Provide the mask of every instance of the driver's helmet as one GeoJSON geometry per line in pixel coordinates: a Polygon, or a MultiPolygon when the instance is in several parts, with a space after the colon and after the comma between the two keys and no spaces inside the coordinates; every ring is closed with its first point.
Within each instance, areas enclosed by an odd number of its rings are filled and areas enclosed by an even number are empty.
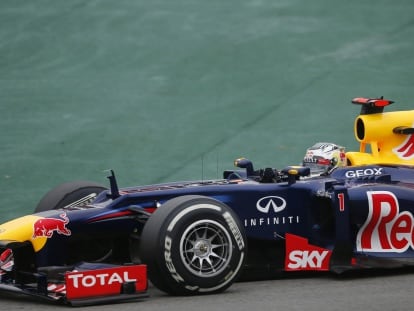
{"type": "Polygon", "coordinates": [[[320,142],[315,144],[311,147],[307,149],[306,153],[303,160],[302,165],[310,168],[311,172],[311,176],[319,175],[327,172],[338,166],[346,166],[345,147],[339,146],[335,144],[331,143],[320,142]]]}

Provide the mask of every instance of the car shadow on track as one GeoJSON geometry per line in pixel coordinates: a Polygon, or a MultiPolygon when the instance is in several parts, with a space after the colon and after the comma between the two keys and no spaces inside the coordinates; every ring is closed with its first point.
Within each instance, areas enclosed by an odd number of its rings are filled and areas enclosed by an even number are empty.
{"type": "Polygon", "coordinates": [[[240,278],[237,282],[249,282],[260,281],[273,280],[294,279],[325,278],[329,279],[346,280],[352,280],[360,278],[368,278],[383,277],[401,275],[410,274],[414,274],[414,267],[400,267],[398,268],[381,268],[359,269],[350,270],[340,273],[313,271],[280,272],[274,273],[269,277],[270,273],[261,273],[245,275],[240,278]]]}

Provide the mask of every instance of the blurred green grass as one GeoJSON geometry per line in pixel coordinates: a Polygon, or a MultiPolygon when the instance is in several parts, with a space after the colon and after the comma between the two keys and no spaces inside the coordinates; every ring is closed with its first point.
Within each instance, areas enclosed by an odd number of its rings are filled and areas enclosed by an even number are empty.
{"type": "Polygon", "coordinates": [[[121,186],[203,178],[217,178],[223,169],[232,167],[233,159],[242,156],[250,158],[257,167],[270,166],[279,168],[300,162],[307,147],[318,141],[331,141],[346,146],[349,151],[357,148],[353,133],[353,120],[360,110],[349,102],[356,96],[376,97],[382,95],[397,102],[389,110],[412,109],[414,68],[414,2],[407,0],[352,1],[258,0],[199,1],[183,0],[60,1],[44,0],[34,2],[5,0],[0,2],[0,147],[0,221],[6,220],[32,211],[40,197],[56,184],[70,180],[83,179],[106,183],[104,169],[115,169],[121,186]]]}

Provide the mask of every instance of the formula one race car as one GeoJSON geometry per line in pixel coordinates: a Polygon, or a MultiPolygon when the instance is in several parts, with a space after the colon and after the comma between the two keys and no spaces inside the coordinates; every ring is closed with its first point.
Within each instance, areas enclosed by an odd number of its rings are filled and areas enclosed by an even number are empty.
{"type": "MultiPolygon", "coordinates": [[[[0,225],[0,289],[66,302],[75,305],[144,297],[147,291],[147,276],[157,288],[174,295],[186,295],[216,293],[225,290],[239,277],[271,276],[282,271],[331,271],[339,273],[351,269],[400,267],[414,264],[414,137],[414,111],[392,112],[384,113],[383,108],[393,102],[380,98],[376,99],[356,98],[352,102],[361,106],[361,112],[355,122],[355,137],[361,143],[359,152],[347,152],[345,166],[332,165],[318,155],[314,160],[327,164],[328,169],[314,177],[309,166],[294,166],[279,170],[268,168],[255,170],[251,161],[242,158],[235,161],[236,169],[225,171],[221,180],[177,182],[119,189],[113,172],[109,175],[110,189],[90,182],[74,182],[61,185],[47,193],[35,208],[35,213],[0,225]]],[[[341,150],[338,154],[342,163],[344,158],[341,150]]],[[[326,148],[322,143],[316,148],[326,148]]],[[[329,146],[330,152],[337,147],[329,146]]]]}

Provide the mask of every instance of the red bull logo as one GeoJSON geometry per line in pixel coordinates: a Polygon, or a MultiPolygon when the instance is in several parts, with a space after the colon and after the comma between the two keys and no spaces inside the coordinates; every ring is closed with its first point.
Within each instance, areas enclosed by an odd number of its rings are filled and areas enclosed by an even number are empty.
{"type": "Polygon", "coordinates": [[[414,158],[414,138],[413,134],[412,134],[407,137],[407,138],[401,145],[393,149],[394,153],[401,159],[406,160],[414,158]]]}
{"type": "Polygon", "coordinates": [[[400,211],[398,199],[394,193],[387,191],[367,191],[369,206],[369,213],[366,221],[358,233],[356,243],[358,251],[367,252],[393,252],[400,253],[405,252],[410,249],[414,249],[414,218],[410,211],[400,211]]]}
{"type": "Polygon", "coordinates": [[[39,219],[34,223],[33,228],[33,238],[42,237],[51,238],[55,232],[58,234],[69,236],[71,235],[71,231],[65,227],[70,222],[65,212],[59,215],[61,219],[53,218],[43,218],[39,219]]]}

